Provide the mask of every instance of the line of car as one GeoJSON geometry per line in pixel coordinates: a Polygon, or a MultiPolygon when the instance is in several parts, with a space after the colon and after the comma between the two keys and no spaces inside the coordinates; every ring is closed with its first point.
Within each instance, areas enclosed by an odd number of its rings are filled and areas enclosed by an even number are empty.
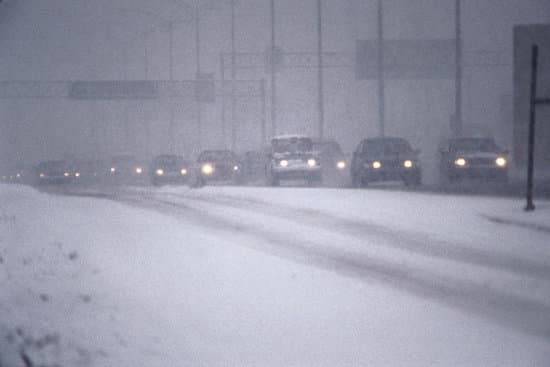
{"type": "MultiPolygon", "coordinates": [[[[202,186],[215,182],[237,184],[263,184],[277,186],[286,181],[300,181],[309,186],[329,185],[363,187],[373,182],[399,180],[409,187],[422,184],[422,169],[419,156],[420,150],[414,149],[406,139],[397,137],[381,137],[362,139],[350,157],[346,156],[337,142],[333,140],[317,141],[305,135],[281,135],[273,138],[269,147],[256,151],[250,151],[241,156],[229,150],[207,150],[200,153],[195,161],[185,160],[182,156],[174,154],[157,155],[150,163],[143,162],[130,155],[113,156],[109,161],[87,160],[75,160],[71,161],[57,160],[41,162],[31,170],[18,169],[2,176],[3,181],[42,185],[47,184],[151,184],[155,185],[174,184],[184,184],[202,186]]],[[[491,179],[506,182],[508,178],[508,152],[502,149],[490,138],[469,137],[445,140],[439,147],[440,161],[439,167],[442,183],[455,183],[467,178],[491,179]]]]}

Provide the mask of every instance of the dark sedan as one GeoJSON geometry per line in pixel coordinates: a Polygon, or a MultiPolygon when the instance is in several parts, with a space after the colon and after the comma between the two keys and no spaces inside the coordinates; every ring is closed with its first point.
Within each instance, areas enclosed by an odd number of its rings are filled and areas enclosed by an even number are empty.
{"type": "Polygon", "coordinates": [[[176,155],[159,155],[154,158],[151,167],[151,180],[154,185],[159,185],[171,183],[172,184],[181,184],[186,182],[190,174],[190,164],[184,160],[182,156],[176,155]]]}
{"type": "Polygon", "coordinates": [[[365,139],[361,141],[353,155],[351,167],[351,174],[352,184],[356,187],[366,186],[369,182],[380,181],[393,181],[397,180],[402,181],[407,185],[419,185],[421,182],[421,168],[418,158],[419,150],[413,150],[410,144],[406,139],[394,137],[381,137],[377,138],[365,139]]]}
{"type": "Polygon", "coordinates": [[[38,184],[62,184],[71,182],[73,180],[74,176],[70,166],[66,161],[62,160],[57,160],[55,161],[48,161],[40,162],[37,167],[36,170],[37,177],[36,178],[38,184]]]}
{"type": "Polygon", "coordinates": [[[236,154],[229,150],[208,150],[202,152],[199,156],[197,160],[198,165],[196,174],[198,185],[204,185],[209,182],[215,181],[222,182],[240,183],[242,179],[242,166],[236,154]]]}

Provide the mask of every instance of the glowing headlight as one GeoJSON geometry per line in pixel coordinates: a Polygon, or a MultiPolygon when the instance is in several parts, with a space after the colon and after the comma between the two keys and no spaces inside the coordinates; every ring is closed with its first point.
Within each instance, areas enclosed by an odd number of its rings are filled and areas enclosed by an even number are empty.
{"type": "Polygon", "coordinates": [[[314,159],[308,159],[307,164],[308,166],[313,167],[317,164],[316,160],[314,159]]]}
{"type": "Polygon", "coordinates": [[[235,165],[233,168],[234,171],[238,171],[239,170],[239,166],[235,165]]]}
{"type": "Polygon", "coordinates": [[[18,172],[16,175],[17,178],[20,178],[21,176],[20,172],[19,174],[18,172]]]}
{"type": "Polygon", "coordinates": [[[287,167],[289,163],[287,160],[281,160],[279,163],[281,167],[287,167]]]}
{"type": "Polygon", "coordinates": [[[455,160],[454,163],[457,166],[462,167],[466,165],[466,160],[463,158],[459,158],[455,160]]]}
{"type": "Polygon", "coordinates": [[[346,163],[343,161],[338,161],[336,166],[337,166],[338,169],[344,169],[346,167],[346,163]]]}
{"type": "Polygon", "coordinates": [[[410,160],[406,160],[403,162],[403,166],[406,168],[411,168],[413,166],[413,162],[410,160]]]}
{"type": "Polygon", "coordinates": [[[182,174],[180,175],[186,175],[187,173],[187,169],[183,168],[185,169],[181,169],[180,173],[182,174]]]}
{"type": "Polygon", "coordinates": [[[500,167],[505,167],[507,164],[507,160],[503,157],[497,157],[495,161],[496,165],[500,167]]]}
{"type": "Polygon", "coordinates": [[[161,176],[165,173],[164,172],[163,169],[158,169],[154,172],[156,172],[156,175],[161,176]]]}
{"type": "Polygon", "coordinates": [[[78,172],[76,172],[75,175],[75,177],[80,177],[80,173],[78,172]]]}
{"type": "Polygon", "coordinates": [[[137,167],[135,170],[135,171],[137,174],[141,174],[143,171],[141,167],[137,167]]]}
{"type": "Polygon", "coordinates": [[[67,172],[65,172],[64,175],[65,177],[69,177],[71,175],[67,172]]]}
{"type": "Polygon", "coordinates": [[[214,169],[214,167],[210,164],[204,164],[201,169],[202,173],[206,175],[209,175],[213,173],[214,169]]]}
{"type": "Polygon", "coordinates": [[[44,173],[40,173],[39,176],[40,178],[44,178],[45,176],[45,174],[44,173]]]}
{"type": "Polygon", "coordinates": [[[116,172],[116,168],[115,167],[111,167],[110,170],[111,174],[112,173],[116,172]]]}
{"type": "Polygon", "coordinates": [[[372,163],[372,167],[375,169],[377,169],[381,168],[382,165],[381,162],[377,161],[375,161],[372,163]]]}

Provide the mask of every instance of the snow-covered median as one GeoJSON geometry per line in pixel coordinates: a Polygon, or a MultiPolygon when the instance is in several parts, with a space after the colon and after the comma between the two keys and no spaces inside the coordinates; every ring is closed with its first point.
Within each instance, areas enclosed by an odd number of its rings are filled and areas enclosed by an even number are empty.
{"type": "MultiPolygon", "coordinates": [[[[484,238],[489,249],[500,245],[513,255],[519,248],[518,238],[532,236],[522,255],[527,261],[550,254],[543,244],[549,234],[504,226],[501,234],[491,232],[500,225],[481,218],[483,203],[457,204],[457,214],[447,219],[443,214],[453,203],[400,197],[401,207],[391,207],[385,194],[341,190],[334,196],[329,190],[212,188],[192,192],[185,188],[141,189],[132,197],[160,197],[182,205],[181,211],[97,199],[49,195],[24,187],[0,185],[0,367],[9,366],[68,366],[456,366],[546,366],[550,360],[549,340],[477,315],[472,315],[372,279],[347,276],[305,259],[290,261],[284,256],[273,256],[267,251],[257,251],[268,241],[246,230],[255,216],[262,220],[267,231],[277,227],[278,221],[267,208],[246,214],[246,207],[219,205],[236,198],[250,206],[259,201],[303,211],[298,216],[317,211],[348,220],[380,220],[398,230],[425,231],[431,225],[437,238],[462,239],[456,225],[473,226],[465,241],[472,246],[484,238]],[[233,231],[213,222],[201,223],[201,215],[208,215],[233,225],[228,219],[236,219],[233,231]],[[196,201],[205,198],[204,206],[196,201]]],[[[314,227],[310,233],[296,233],[297,244],[303,236],[321,244],[314,227]]],[[[282,230],[277,240],[294,244],[294,236],[282,230]]],[[[487,202],[487,208],[508,204],[487,202]]],[[[350,249],[355,251],[355,244],[350,236],[350,249]]]]}

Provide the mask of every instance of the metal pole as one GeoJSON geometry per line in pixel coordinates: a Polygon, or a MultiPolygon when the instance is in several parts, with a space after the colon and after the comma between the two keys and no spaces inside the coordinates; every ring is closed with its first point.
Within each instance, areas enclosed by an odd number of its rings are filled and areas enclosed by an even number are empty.
{"type": "Polygon", "coordinates": [[[199,153],[202,149],[202,85],[199,80],[201,76],[201,69],[200,46],[200,11],[198,3],[195,9],[195,34],[196,56],[196,82],[195,88],[199,87],[198,88],[198,93],[196,93],[197,107],[197,118],[198,142],[197,142],[199,153]]]}
{"type": "Polygon", "coordinates": [[[533,185],[534,163],[535,128],[536,115],[537,81],[538,55],[538,47],[534,44],[532,48],[530,93],[530,104],[529,125],[528,148],[527,186],[525,211],[532,211],[536,208],[533,202],[533,185]]]}
{"type": "Polygon", "coordinates": [[[261,141],[260,146],[263,147],[266,142],[266,80],[262,79],[260,83],[260,87],[261,109],[261,141]]]}
{"type": "Polygon", "coordinates": [[[377,40],[378,56],[377,60],[378,66],[378,101],[379,123],[379,135],[384,137],[385,133],[385,92],[384,69],[384,45],[383,22],[383,13],[382,0],[378,0],[378,42],[377,40]]]}
{"type": "Polygon", "coordinates": [[[462,133],[463,122],[462,111],[462,76],[463,72],[462,49],[461,11],[461,0],[455,0],[455,69],[455,117],[452,132],[455,137],[460,136],[462,133]]]}
{"type": "Polygon", "coordinates": [[[270,65],[271,81],[271,105],[270,109],[271,115],[271,137],[275,136],[277,133],[277,118],[276,114],[277,102],[276,75],[276,69],[274,61],[274,57],[276,46],[275,18],[275,0],[270,0],[271,30],[271,61],[270,65]]]}
{"type": "Polygon", "coordinates": [[[221,71],[220,69],[221,81],[221,117],[222,139],[222,146],[226,148],[226,118],[225,113],[226,115],[225,86],[225,68],[224,55],[222,52],[220,55],[220,63],[221,71]]]}
{"type": "MultiPolygon", "coordinates": [[[[170,149],[172,153],[175,153],[175,120],[173,103],[172,98],[171,92],[168,98],[169,106],[169,135],[170,149]]],[[[169,22],[169,81],[172,82],[173,80],[173,22],[169,22]]],[[[170,82],[170,86],[169,90],[174,86],[170,82]]]]}
{"type": "Polygon", "coordinates": [[[235,81],[236,75],[236,71],[235,36],[235,0],[231,0],[231,82],[232,80],[231,87],[231,149],[234,150],[236,145],[236,124],[235,120],[236,98],[235,81]]]}
{"type": "Polygon", "coordinates": [[[324,136],[324,94],[323,71],[323,45],[322,22],[322,0],[317,0],[317,33],[318,49],[317,47],[318,55],[318,136],[321,141],[324,136]]]}

